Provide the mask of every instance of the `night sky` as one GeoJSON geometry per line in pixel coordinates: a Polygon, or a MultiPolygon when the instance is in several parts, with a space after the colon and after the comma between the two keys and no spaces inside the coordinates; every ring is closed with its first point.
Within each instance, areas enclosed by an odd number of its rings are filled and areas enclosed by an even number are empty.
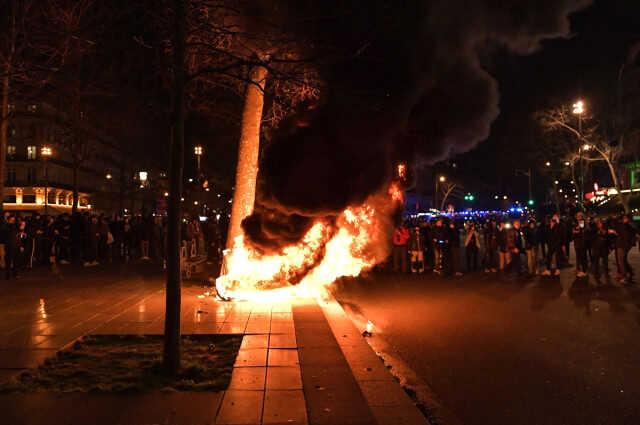
{"type": "MultiPolygon", "coordinates": [[[[598,103],[591,100],[600,98],[603,92],[610,90],[620,65],[626,57],[629,47],[640,40],[640,2],[632,0],[598,0],[590,7],[571,16],[573,37],[543,42],[543,49],[531,56],[517,56],[510,54],[502,54],[485,63],[499,80],[501,95],[500,105],[501,113],[493,125],[490,137],[471,152],[454,158],[457,165],[456,169],[463,181],[474,181],[473,176],[482,176],[482,181],[487,185],[470,185],[469,190],[487,191],[488,196],[493,190],[526,200],[527,186],[526,177],[515,177],[514,168],[541,168],[540,158],[535,152],[535,123],[530,115],[539,108],[565,101],[572,102],[579,97],[586,100],[590,109],[598,109],[598,103]]],[[[534,171],[534,182],[538,193],[546,181],[544,177],[536,177],[534,171]]]]}

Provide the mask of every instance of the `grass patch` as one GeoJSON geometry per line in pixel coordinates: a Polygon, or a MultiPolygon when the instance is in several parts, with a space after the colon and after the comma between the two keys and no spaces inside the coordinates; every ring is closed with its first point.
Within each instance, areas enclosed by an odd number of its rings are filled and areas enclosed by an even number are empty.
{"type": "Polygon", "coordinates": [[[162,363],[163,335],[90,335],[76,342],[70,349],[57,352],[55,356],[47,359],[37,368],[23,372],[10,382],[0,385],[0,392],[30,392],[43,391],[66,392],[142,392],[154,390],[197,391],[214,391],[223,390],[228,387],[233,367],[242,339],[241,335],[191,335],[182,337],[181,371],[177,377],[172,379],[163,374],[162,363]]]}

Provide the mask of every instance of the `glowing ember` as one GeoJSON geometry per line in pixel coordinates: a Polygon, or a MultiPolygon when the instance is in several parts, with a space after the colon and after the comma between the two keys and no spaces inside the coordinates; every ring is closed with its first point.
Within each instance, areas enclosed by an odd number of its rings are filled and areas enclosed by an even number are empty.
{"type": "Polygon", "coordinates": [[[234,247],[225,253],[225,264],[223,273],[216,281],[216,287],[221,296],[227,298],[257,301],[270,301],[294,297],[324,297],[327,287],[337,279],[344,276],[355,277],[386,259],[389,249],[389,238],[391,226],[391,215],[403,198],[402,191],[393,185],[388,190],[368,198],[362,206],[346,208],[334,222],[322,219],[318,219],[304,237],[302,243],[284,248],[281,253],[269,255],[258,252],[244,242],[244,235],[237,236],[234,241],[234,247]]]}

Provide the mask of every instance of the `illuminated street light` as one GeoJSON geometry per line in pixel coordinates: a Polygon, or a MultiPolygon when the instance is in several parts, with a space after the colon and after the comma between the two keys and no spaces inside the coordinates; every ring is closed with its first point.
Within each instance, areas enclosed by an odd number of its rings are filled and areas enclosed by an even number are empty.
{"type": "Polygon", "coordinates": [[[583,114],[585,111],[585,105],[584,101],[580,100],[577,100],[572,106],[572,113],[579,116],[583,114]]]}
{"type": "Polygon", "coordinates": [[[144,183],[145,182],[147,181],[148,177],[148,172],[146,171],[141,171],[137,174],[139,175],[139,180],[144,183]]]}
{"type": "Polygon", "coordinates": [[[44,199],[45,197],[45,208],[44,212],[46,216],[48,213],[48,188],[49,184],[48,171],[48,159],[52,156],[53,152],[51,147],[47,146],[42,146],[41,150],[41,154],[44,161],[45,186],[44,199]]]}
{"type": "Polygon", "coordinates": [[[585,151],[589,151],[591,149],[591,145],[587,144],[585,144],[582,146],[582,150],[585,151]]]}
{"type": "Polygon", "coordinates": [[[558,185],[559,183],[558,179],[557,181],[556,179],[554,182],[555,185],[558,185]]]}
{"type": "Polygon", "coordinates": [[[109,173],[107,173],[105,177],[107,180],[111,180],[112,179],[112,175],[109,173]]]}
{"type": "Polygon", "coordinates": [[[548,161],[544,164],[548,167],[552,166],[551,165],[551,162],[549,161],[548,161]]]}
{"type": "Polygon", "coordinates": [[[433,199],[433,208],[436,209],[438,208],[437,199],[439,187],[438,188],[438,183],[444,183],[446,180],[446,178],[443,174],[436,179],[435,185],[435,189],[433,199]]]}
{"type": "Polygon", "coordinates": [[[570,166],[570,162],[569,161],[565,161],[564,165],[566,166],[570,166]]]}
{"type": "Polygon", "coordinates": [[[504,195],[503,198],[504,200],[508,199],[507,195],[504,195]]]}
{"type": "Polygon", "coordinates": [[[197,165],[197,169],[199,173],[200,170],[200,163],[201,157],[203,153],[203,149],[202,146],[198,145],[194,147],[194,153],[196,157],[197,165]]]}

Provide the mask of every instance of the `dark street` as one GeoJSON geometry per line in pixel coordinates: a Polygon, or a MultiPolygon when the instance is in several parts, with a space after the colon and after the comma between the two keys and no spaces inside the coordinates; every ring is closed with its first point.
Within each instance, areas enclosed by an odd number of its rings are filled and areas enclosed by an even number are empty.
{"type": "MultiPolygon", "coordinates": [[[[588,287],[584,281],[574,282],[573,268],[564,269],[560,279],[544,278],[516,281],[510,277],[490,275],[468,275],[458,279],[442,279],[427,275],[419,277],[386,275],[364,278],[341,287],[337,295],[345,307],[373,322],[377,332],[412,370],[430,386],[442,403],[466,425],[573,424],[637,424],[640,420],[640,370],[637,365],[640,349],[640,289],[636,286],[621,287],[616,283],[596,288],[592,276],[588,287]]],[[[635,250],[631,256],[632,264],[638,265],[639,256],[635,250]]]]}

